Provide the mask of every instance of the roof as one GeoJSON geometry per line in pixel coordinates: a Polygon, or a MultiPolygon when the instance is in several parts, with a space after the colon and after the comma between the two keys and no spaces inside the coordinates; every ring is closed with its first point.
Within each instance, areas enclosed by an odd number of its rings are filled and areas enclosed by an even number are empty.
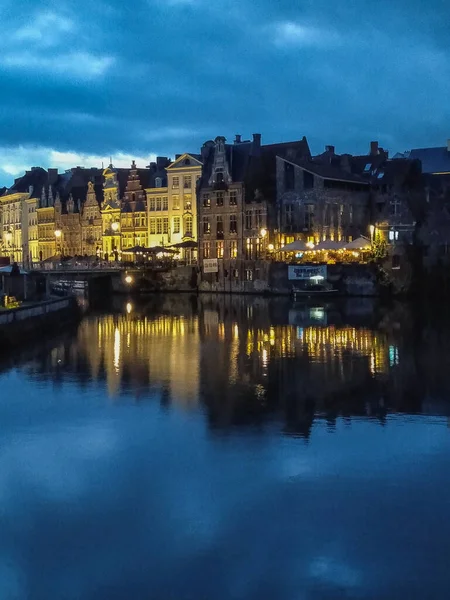
{"type": "Polygon", "coordinates": [[[330,164],[323,164],[313,161],[296,161],[298,162],[288,161],[311,173],[316,175],[324,179],[332,180],[355,183],[364,185],[368,185],[370,183],[360,176],[344,170],[341,168],[336,167],[330,164]]]}
{"type": "Polygon", "coordinates": [[[438,147],[434,148],[424,148],[412,149],[408,154],[409,158],[413,159],[420,160],[422,164],[422,172],[426,174],[449,173],[450,171],[450,152],[447,147],[438,147]]]}
{"type": "Polygon", "coordinates": [[[48,184],[48,174],[46,170],[40,167],[34,167],[29,171],[27,171],[22,177],[16,178],[13,185],[8,189],[6,189],[2,195],[7,195],[17,193],[28,193],[31,186],[33,189],[30,197],[37,198],[41,197],[41,191],[43,186],[48,184]]]}

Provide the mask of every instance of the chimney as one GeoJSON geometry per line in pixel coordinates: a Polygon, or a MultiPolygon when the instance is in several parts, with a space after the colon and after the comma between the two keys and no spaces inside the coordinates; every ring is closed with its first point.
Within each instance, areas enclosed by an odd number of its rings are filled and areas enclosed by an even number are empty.
{"type": "Polygon", "coordinates": [[[326,144],[325,149],[326,152],[334,154],[335,152],[335,146],[331,145],[327,145],[326,144]]]}
{"type": "Polygon", "coordinates": [[[378,141],[371,141],[370,144],[370,155],[373,156],[378,155],[379,152],[378,147],[378,141]]]}
{"type": "Polygon", "coordinates": [[[257,133],[253,133],[252,153],[254,156],[258,156],[260,154],[261,142],[261,134],[257,133]]]}
{"type": "Polygon", "coordinates": [[[49,185],[54,185],[52,184],[56,183],[58,176],[58,169],[56,168],[49,168],[48,171],[48,179],[49,185]]]}
{"type": "Polygon", "coordinates": [[[241,142],[241,136],[242,138],[241,134],[236,134],[235,137],[234,143],[236,144],[240,144],[241,142]]]}
{"type": "Polygon", "coordinates": [[[160,156],[156,157],[156,161],[157,169],[162,169],[166,167],[168,163],[169,162],[167,157],[163,157],[160,156]]]}

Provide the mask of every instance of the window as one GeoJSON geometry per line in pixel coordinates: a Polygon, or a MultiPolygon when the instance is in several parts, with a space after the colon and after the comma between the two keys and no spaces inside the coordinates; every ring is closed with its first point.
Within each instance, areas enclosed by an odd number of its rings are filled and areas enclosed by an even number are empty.
{"type": "Polygon", "coordinates": [[[184,197],[184,210],[186,210],[190,211],[192,208],[192,198],[191,194],[185,194],[184,197]]]}
{"type": "Polygon", "coordinates": [[[216,254],[217,258],[223,258],[224,254],[224,242],[222,241],[217,241],[216,244],[216,254]]]}
{"type": "Polygon", "coordinates": [[[394,216],[398,216],[400,213],[400,206],[401,204],[397,196],[394,196],[394,200],[391,203],[391,214],[394,216]]]}
{"type": "Polygon", "coordinates": [[[173,218],[173,232],[174,234],[178,234],[180,233],[181,225],[181,220],[179,216],[173,218]]]}
{"type": "Polygon", "coordinates": [[[303,171],[303,185],[304,189],[312,189],[314,186],[314,175],[311,173],[307,171],[303,171]]]}
{"type": "Polygon", "coordinates": [[[293,190],[295,186],[295,179],[294,166],[291,164],[285,161],[284,166],[285,167],[284,174],[285,191],[293,190]]]}
{"type": "Polygon", "coordinates": [[[293,209],[294,208],[292,203],[287,203],[285,206],[285,221],[286,225],[291,226],[293,223],[293,218],[294,214],[293,209]]]}
{"type": "Polygon", "coordinates": [[[203,207],[206,208],[210,208],[211,206],[210,194],[209,193],[205,193],[204,195],[203,193],[203,207]]]}
{"type": "Polygon", "coordinates": [[[252,240],[249,238],[247,238],[246,241],[246,247],[245,256],[246,260],[251,260],[252,258],[252,240]]]}
{"type": "Polygon", "coordinates": [[[305,205],[304,220],[304,228],[308,230],[312,229],[314,225],[314,205],[310,204],[306,204],[308,205],[305,205]]]}
{"type": "Polygon", "coordinates": [[[156,221],[156,233],[158,234],[162,234],[163,229],[162,222],[162,218],[157,218],[156,221]]]}
{"type": "Polygon", "coordinates": [[[190,189],[192,184],[192,180],[191,176],[185,176],[184,179],[184,189],[190,189]]]}
{"type": "Polygon", "coordinates": [[[157,211],[161,211],[162,205],[162,201],[161,197],[157,197],[156,200],[156,209],[157,211]]]}
{"type": "Polygon", "coordinates": [[[164,234],[168,234],[169,230],[169,221],[168,217],[164,217],[163,220],[163,232],[164,234]]]}
{"type": "Polygon", "coordinates": [[[397,241],[399,236],[399,232],[392,229],[391,228],[388,235],[389,241],[397,241]]]}
{"type": "Polygon", "coordinates": [[[155,200],[155,198],[150,198],[150,206],[149,210],[151,211],[155,211],[156,207],[155,200]]]}
{"type": "Polygon", "coordinates": [[[229,200],[230,206],[236,206],[237,204],[237,190],[231,190],[230,193],[230,198],[229,200]]]}
{"type": "Polygon", "coordinates": [[[210,242],[204,242],[203,245],[203,258],[210,258],[210,242]]]}
{"type": "Polygon", "coordinates": [[[224,202],[224,193],[222,192],[217,192],[216,195],[216,205],[219,206],[223,206],[224,202]]]}
{"type": "Polygon", "coordinates": [[[179,199],[179,195],[173,195],[172,198],[172,209],[175,210],[179,210],[180,206],[179,199]]]}
{"type": "Polygon", "coordinates": [[[236,240],[232,240],[231,242],[230,240],[230,258],[232,259],[236,259],[237,257],[237,242],[236,240]]]}
{"type": "Polygon", "coordinates": [[[155,180],[155,187],[157,188],[161,188],[162,186],[162,178],[160,177],[156,177],[155,180]]]}
{"type": "Polygon", "coordinates": [[[223,239],[224,235],[224,232],[223,219],[222,215],[217,215],[216,227],[217,237],[219,239],[223,239]]]}
{"type": "Polygon", "coordinates": [[[145,227],[146,223],[146,219],[145,216],[141,216],[140,221],[140,225],[141,227],[145,227]]]}
{"type": "Polygon", "coordinates": [[[193,220],[191,216],[187,216],[185,219],[185,228],[184,235],[188,237],[192,237],[192,232],[193,226],[192,228],[193,222],[193,220]]]}
{"type": "Polygon", "coordinates": [[[245,272],[245,277],[247,281],[252,281],[253,279],[253,271],[250,269],[246,269],[245,272]]]}
{"type": "Polygon", "coordinates": [[[172,178],[172,188],[179,188],[179,177],[177,176],[172,178]]]}
{"type": "Polygon", "coordinates": [[[251,229],[252,227],[252,211],[248,210],[245,213],[245,225],[246,229],[251,229]]]}
{"type": "Polygon", "coordinates": [[[235,215],[230,215],[229,230],[230,234],[236,234],[237,232],[237,216],[235,215]]]}
{"type": "Polygon", "coordinates": [[[162,210],[168,211],[168,197],[163,197],[162,200],[162,210]]]}
{"type": "Polygon", "coordinates": [[[203,217],[203,234],[210,234],[211,230],[210,220],[209,217],[203,217]]]}
{"type": "Polygon", "coordinates": [[[262,211],[261,209],[257,209],[254,213],[255,221],[255,227],[259,229],[263,224],[262,221],[262,211]]]}

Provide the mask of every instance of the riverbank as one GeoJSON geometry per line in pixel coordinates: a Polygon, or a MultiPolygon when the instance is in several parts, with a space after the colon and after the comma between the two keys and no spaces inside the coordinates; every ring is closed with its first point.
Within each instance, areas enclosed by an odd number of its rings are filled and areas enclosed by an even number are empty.
{"type": "Polygon", "coordinates": [[[51,334],[72,323],[76,323],[80,318],[81,312],[75,297],[54,298],[34,303],[28,303],[17,308],[0,311],[0,356],[10,351],[42,336],[51,334]]]}

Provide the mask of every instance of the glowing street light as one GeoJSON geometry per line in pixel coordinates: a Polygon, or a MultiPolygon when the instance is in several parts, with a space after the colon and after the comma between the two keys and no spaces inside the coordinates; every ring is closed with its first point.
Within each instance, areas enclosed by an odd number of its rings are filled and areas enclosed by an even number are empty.
{"type": "Polygon", "coordinates": [[[56,229],[54,232],[54,234],[57,239],[61,238],[62,234],[62,231],[60,229],[56,229]]]}
{"type": "Polygon", "coordinates": [[[115,232],[117,232],[119,229],[119,223],[117,221],[113,221],[111,225],[111,229],[115,232]]]}
{"type": "Polygon", "coordinates": [[[263,227],[260,231],[260,235],[263,239],[267,234],[267,230],[264,228],[263,227]]]}
{"type": "Polygon", "coordinates": [[[268,249],[271,253],[274,249],[274,244],[269,244],[268,247],[268,249]]]}
{"type": "Polygon", "coordinates": [[[133,281],[133,277],[131,275],[127,275],[125,278],[125,282],[130,285],[133,281]]]}

